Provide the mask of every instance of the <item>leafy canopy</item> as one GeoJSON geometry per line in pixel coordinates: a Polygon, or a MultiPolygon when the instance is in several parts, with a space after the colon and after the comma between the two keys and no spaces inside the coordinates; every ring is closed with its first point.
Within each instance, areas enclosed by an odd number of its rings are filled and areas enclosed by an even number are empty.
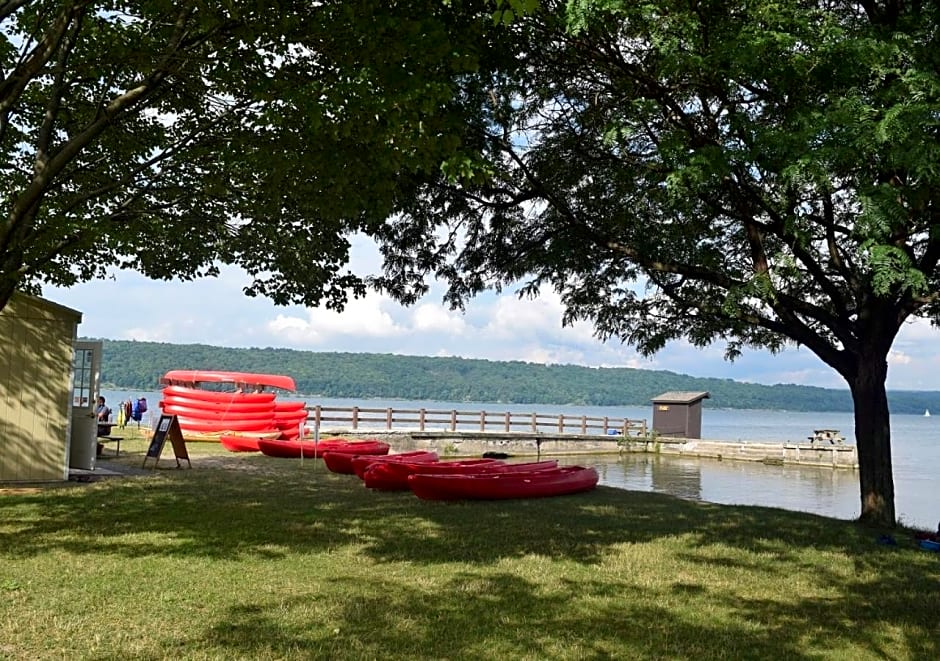
{"type": "Polygon", "coordinates": [[[937,28],[932,4],[891,17],[869,16],[859,3],[746,2],[633,2],[555,1],[513,23],[525,45],[512,69],[491,80],[479,121],[469,126],[465,142],[479,146],[471,166],[428,187],[387,235],[390,276],[382,284],[406,296],[422,294],[427,284],[396,269],[423,240],[416,233],[446,237],[434,250],[425,249],[425,268],[451,281],[449,298],[456,306],[486,287],[522,283],[526,295],[548,285],[564,295],[569,320],[592,319],[602,337],[617,337],[650,354],[683,335],[699,346],[723,340],[731,358],[747,345],[778,349],[788,342],[804,343],[847,378],[855,372],[854,356],[875,336],[883,349],[910,315],[938,316],[937,209],[933,197],[940,173],[937,55],[930,42],[937,28]],[[439,231],[444,221],[461,232],[439,231]]]}
{"type": "Polygon", "coordinates": [[[650,355],[679,337],[699,346],[723,342],[731,359],[748,346],[778,350],[790,342],[806,346],[844,377],[852,393],[859,453],[863,519],[894,524],[894,501],[886,379],[888,353],[902,324],[913,316],[940,319],[940,218],[935,194],[940,183],[940,51],[936,48],[937,2],[680,0],[570,0],[548,1],[510,24],[520,46],[516,59],[488,80],[476,120],[468,123],[463,143],[476,147],[458,171],[445,173],[400,209],[401,217],[383,228],[386,274],[376,283],[408,301],[428,290],[423,276],[431,272],[449,282],[448,298],[455,307],[484,289],[519,285],[522,296],[553,288],[566,304],[565,321],[591,320],[601,338],[617,338],[650,355]]]}
{"type": "Polygon", "coordinates": [[[163,0],[0,0],[0,305],[15,287],[36,291],[42,282],[64,285],[103,276],[109,268],[135,269],[152,278],[184,280],[215,273],[219,263],[239,264],[254,278],[247,294],[267,295],[279,303],[342,305],[349,292],[363,293],[363,278],[346,270],[349,234],[379,225],[405,194],[460,146],[460,103],[453,82],[479,69],[494,28],[490,12],[480,3],[388,3],[377,0],[174,2],[163,0]]]}

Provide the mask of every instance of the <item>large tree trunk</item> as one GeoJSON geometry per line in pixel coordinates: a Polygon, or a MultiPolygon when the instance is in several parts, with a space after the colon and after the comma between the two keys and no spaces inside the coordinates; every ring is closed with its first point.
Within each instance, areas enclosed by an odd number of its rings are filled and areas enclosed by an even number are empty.
{"type": "Polygon", "coordinates": [[[0,273],[0,310],[3,310],[17,288],[17,283],[14,278],[9,277],[6,273],[0,273]]]}
{"type": "Polygon", "coordinates": [[[886,389],[887,363],[885,358],[863,357],[859,359],[854,377],[849,382],[854,404],[855,435],[858,453],[861,500],[861,522],[893,527],[896,523],[893,477],[890,441],[890,421],[886,389]]]}

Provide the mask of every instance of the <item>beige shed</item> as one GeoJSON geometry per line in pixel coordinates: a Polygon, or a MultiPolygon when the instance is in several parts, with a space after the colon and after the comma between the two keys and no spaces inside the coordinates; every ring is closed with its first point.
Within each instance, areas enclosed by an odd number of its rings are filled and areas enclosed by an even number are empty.
{"type": "Polygon", "coordinates": [[[702,401],[710,396],[708,392],[669,391],[652,399],[653,407],[653,416],[652,425],[653,431],[663,436],[686,438],[701,438],[701,425],[702,401]]]}
{"type": "Polygon", "coordinates": [[[68,479],[72,402],[73,350],[82,316],[80,312],[43,299],[15,292],[7,305],[0,312],[0,432],[0,481],[59,481],[68,479]]]}

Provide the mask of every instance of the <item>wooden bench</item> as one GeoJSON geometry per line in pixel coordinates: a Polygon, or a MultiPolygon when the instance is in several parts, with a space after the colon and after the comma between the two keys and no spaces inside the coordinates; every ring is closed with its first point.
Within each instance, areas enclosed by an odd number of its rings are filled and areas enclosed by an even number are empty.
{"type": "Polygon", "coordinates": [[[116,444],[116,449],[115,456],[118,457],[120,456],[120,447],[123,437],[107,435],[99,435],[97,437],[97,441],[103,448],[103,445],[112,442],[116,444]]]}

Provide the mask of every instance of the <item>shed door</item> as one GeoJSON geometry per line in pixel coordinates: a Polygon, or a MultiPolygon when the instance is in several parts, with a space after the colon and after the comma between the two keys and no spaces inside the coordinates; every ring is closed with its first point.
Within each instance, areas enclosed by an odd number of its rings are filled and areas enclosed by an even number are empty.
{"type": "Polygon", "coordinates": [[[74,343],[72,386],[72,409],[70,443],[70,467],[89,470],[94,469],[97,444],[96,439],[97,423],[95,417],[95,407],[98,394],[98,384],[102,351],[102,341],[78,341],[74,343]]]}

